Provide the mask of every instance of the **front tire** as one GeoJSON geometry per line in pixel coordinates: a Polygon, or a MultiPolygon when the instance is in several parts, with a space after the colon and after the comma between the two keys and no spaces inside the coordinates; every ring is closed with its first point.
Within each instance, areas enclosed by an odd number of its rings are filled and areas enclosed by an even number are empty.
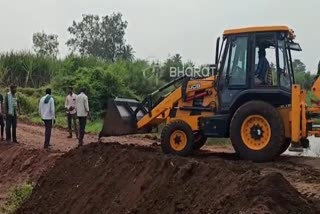
{"type": "Polygon", "coordinates": [[[175,120],[164,127],[161,134],[161,145],[162,151],[166,154],[170,153],[176,155],[183,156],[187,156],[191,154],[192,154],[193,150],[194,142],[194,136],[191,128],[188,124],[183,121],[179,120],[175,120]]]}
{"type": "Polygon", "coordinates": [[[235,151],[239,154],[240,158],[257,162],[261,162],[270,161],[279,154],[281,145],[284,140],[284,128],[281,116],[274,106],[262,101],[250,101],[239,107],[239,109],[235,112],[230,125],[230,137],[235,151]]]}

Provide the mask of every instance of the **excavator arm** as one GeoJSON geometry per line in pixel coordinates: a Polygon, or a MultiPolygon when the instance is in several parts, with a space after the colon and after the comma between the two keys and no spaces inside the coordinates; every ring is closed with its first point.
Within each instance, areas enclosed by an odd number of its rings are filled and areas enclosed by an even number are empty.
{"type": "MultiPolygon", "coordinates": [[[[213,111],[212,103],[214,103],[214,97],[216,96],[216,92],[214,86],[215,77],[211,76],[212,77],[191,80],[187,77],[180,77],[172,81],[146,97],[142,102],[132,99],[126,99],[118,98],[109,100],[106,113],[103,127],[99,137],[132,134],[151,132],[152,129],[165,121],[168,122],[174,118],[170,118],[170,114],[171,110],[176,110],[175,118],[185,117],[189,113],[193,111],[204,112],[208,112],[202,114],[211,115],[213,111]],[[182,82],[181,86],[178,87],[170,92],[156,103],[153,103],[152,98],[155,95],[173,85],[182,82]],[[202,106],[194,106],[192,102],[196,99],[202,99],[202,106]]],[[[196,116],[188,115],[191,128],[198,131],[198,126],[197,122],[201,114],[196,116]]]]}

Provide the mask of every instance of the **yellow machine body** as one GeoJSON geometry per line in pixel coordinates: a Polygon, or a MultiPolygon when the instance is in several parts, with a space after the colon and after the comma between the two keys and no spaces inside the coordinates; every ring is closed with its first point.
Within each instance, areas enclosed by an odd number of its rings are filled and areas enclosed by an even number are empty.
{"type": "MultiPolygon", "coordinates": [[[[184,156],[188,155],[203,145],[208,137],[230,137],[233,146],[241,158],[257,161],[268,161],[284,152],[289,146],[300,151],[302,147],[308,147],[307,137],[311,135],[320,136],[320,129],[314,128],[314,118],[320,115],[320,102],[315,102],[309,107],[306,100],[307,92],[293,82],[290,50],[300,49],[299,45],[293,42],[295,35],[292,29],[285,26],[262,26],[226,30],[223,36],[224,42],[219,53],[219,39],[217,43],[216,56],[216,69],[211,76],[203,78],[193,78],[181,77],[171,82],[146,98],[141,102],[130,99],[111,99],[108,104],[103,128],[100,133],[100,137],[151,132],[161,124],[165,126],[161,133],[161,145],[164,153],[171,153],[184,156]],[[290,87],[285,88],[274,85],[275,81],[270,82],[261,87],[256,87],[252,79],[253,75],[251,65],[246,66],[247,87],[226,89],[225,84],[229,84],[230,73],[222,73],[231,68],[226,65],[232,64],[228,57],[229,49],[222,51],[223,46],[229,46],[231,52],[234,48],[233,41],[236,46],[237,39],[244,36],[260,39],[262,42],[254,45],[267,47],[273,45],[278,49],[282,48],[287,51],[286,59],[287,67],[282,70],[280,64],[270,74],[276,75],[280,79],[281,74],[286,79],[285,72],[290,76],[290,87]],[[177,82],[181,84],[155,103],[152,100],[152,96],[177,82]],[[273,38],[269,36],[264,39],[264,34],[270,34],[274,33],[277,44],[270,42],[273,38]],[[231,102],[226,104],[226,100],[231,102]]],[[[317,78],[312,87],[311,93],[320,100],[320,79],[317,78]]],[[[254,50],[255,46],[248,42],[248,51],[241,54],[247,54],[249,50],[254,50]]],[[[239,60],[244,59],[239,51],[239,60]]],[[[247,57],[249,64],[251,58],[247,57]]],[[[279,80],[276,84],[282,84],[279,80]]]]}

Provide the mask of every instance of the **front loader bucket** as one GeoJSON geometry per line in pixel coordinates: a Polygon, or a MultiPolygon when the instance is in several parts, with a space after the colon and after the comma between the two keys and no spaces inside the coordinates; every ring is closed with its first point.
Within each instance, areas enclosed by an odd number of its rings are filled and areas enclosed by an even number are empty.
{"type": "Polygon", "coordinates": [[[105,115],[103,127],[99,135],[99,138],[103,137],[112,136],[126,135],[130,134],[134,134],[138,132],[137,127],[137,121],[145,115],[146,111],[144,113],[141,109],[135,116],[134,112],[140,104],[137,100],[133,99],[115,98],[117,99],[109,99],[107,105],[107,109],[105,115]]]}

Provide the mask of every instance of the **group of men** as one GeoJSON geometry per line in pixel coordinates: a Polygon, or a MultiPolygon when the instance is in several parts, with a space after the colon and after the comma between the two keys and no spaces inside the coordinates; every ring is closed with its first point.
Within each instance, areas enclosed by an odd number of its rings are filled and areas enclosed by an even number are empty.
{"type": "MultiPolygon", "coordinates": [[[[78,146],[82,146],[85,133],[86,122],[88,117],[90,117],[88,97],[87,97],[85,88],[82,88],[79,95],[77,95],[73,92],[73,88],[69,86],[68,90],[68,94],[65,101],[65,109],[67,114],[68,126],[69,135],[68,138],[72,138],[72,123],[73,123],[75,134],[78,140],[78,146]],[[79,121],[79,130],[77,124],[77,118],[79,121]]],[[[44,148],[47,149],[51,147],[50,141],[51,137],[51,132],[52,128],[55,123],[55,117],[56,119],[55,110],[55,103],[54,99],[51,95],[52,91],[49,87],[46,91],[46,95],[41,98],[39,104],[39,113],[44,123],[45,127],[45,133],[44,148]]]]}

